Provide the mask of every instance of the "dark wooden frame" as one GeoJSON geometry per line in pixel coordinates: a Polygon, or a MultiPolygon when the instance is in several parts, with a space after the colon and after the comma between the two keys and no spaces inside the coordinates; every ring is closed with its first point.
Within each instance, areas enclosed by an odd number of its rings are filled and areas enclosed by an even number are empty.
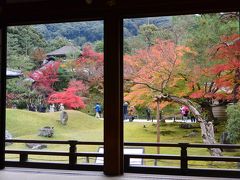
{"type": "Polygon", "coordinates": [[[4,151],[5,127],[5,85],[6,77],[5,73],[6,69],[6,27],[10,25],[16,25],[74,21],[93,20],[104,19],[104,53],[105,62],[104,66],[105,80],[104,78],[105,94],[104,134],[105,156],[104,173],[108,175],[118,175],[123,174],[124,169],[123,164],[123,137],[122,110],[123,78],[122,46],[123,42],[122,24],[123,18],[151,16],[176,15],[199,13],[205,13],[227,11],[239,11],[238,0],[221,1],[217,0],[201,0],[197,1],[189,0],[116,0],[93,0],[91,4],[87,4],[85,0],[72,1],[48,0],[43,0],[39,2],[7,3],[3,0],[0,3],[1,9],[0,13],[2,42],[1,55],[1,80],[0,100],[1,104],[0,109],[1,118],[0,125],[1,130],[0,135],[1,144],[0,149],[0,168],[5,168],[4,151]]]}
{"type": "Polygon", "coordinates": [[[0,1],[0,42],[0,84],[0,115],[1,113],[0,122],[0,169],[3,169],[5,166],[5,142],[4,144],[5,136],[5,125],[6,127],[5,118],[6,116],[5,111],[6,103],[5,99],[6,95],[6,41],[7,37],[6,35],[7,33],[5,15],[5,11],[4,9],[5,3],[4,1],[0,1]]]}

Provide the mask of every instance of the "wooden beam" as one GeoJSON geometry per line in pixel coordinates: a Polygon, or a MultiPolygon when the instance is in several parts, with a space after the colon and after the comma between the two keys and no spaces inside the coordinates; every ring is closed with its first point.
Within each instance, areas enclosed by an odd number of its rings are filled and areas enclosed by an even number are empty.
{"type": "MultiPolygon", "coordinates": [[[[6,99],[5,101],[6,93],[6,28],[4,20],[4,13],[3,9],[1,9],[0,18],[0,23],[1,21],[0,28],[0,169],[3,169],[5,166],[5,124],[6,126],[5,119],[5,109],[6,99]]],[[[1,1],[1,7],[4,7],[4,1],[1,1]]]]}
{"type": "Polygon", "coordinates": [[[106,13],[104,20],[104,173],[107,175],[119,175],[123,174],[123,114],[122,110],[123,100],[123,64],[122,60],[123,46],[123,21],[118,15],[111,14],[106,13]]]}
{"type": "Polygon", "coordinates": [[[106,12],[117,14],[121,14],[121,16],[126,18],[135,17],[158,16],[189,14],[202,13],[216,12],[229,11],[239,11],[238,0],[232,0],[225,1],[213,0],[203,0],[199,1],[187,0],[133,0],[94,0],[90,3],[86,0],[67,1],[51,0],[43,0],[45,1],[35,2],[13,3],[8,3],[6,7],[6,12],[7,14],[6,19],[9,25],[34,23],[57,22],[74,21],[94,19],[101,19],[106,12]]]}

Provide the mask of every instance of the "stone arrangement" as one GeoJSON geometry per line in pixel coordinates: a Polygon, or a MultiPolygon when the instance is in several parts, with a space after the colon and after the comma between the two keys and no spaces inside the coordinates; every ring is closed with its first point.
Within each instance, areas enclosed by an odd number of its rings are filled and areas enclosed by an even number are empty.
{"type": "Polygon", "coordinates": [[[194,130],[188,134],[182,137],[196,137],[198,134],[196,130],[194,130]]]}
{"type": "Polygon", "coordinates": [[[66,125],[68,120],[68,115],[66,111],[61,111],[60,116],[60,120],[61,124],[66,125]]]}
{"type": "Polygon", "coordinates": [[[48,137],[52,137],[54,134],[54,127],[51,127],[48,126],[44,127],[40,129],[39,130],[39,135],[38,133],[39,136],[48,137]]]}
{"type": "Polygon", "coordinates": [[[193,125],[192,124],[184,123],[182,125],[181,123],[179,127],[183,129],[192,129],[193,127],[193,125]]]}
{"type": "Polygon", "coordinates": [[[26,146],[31,149],[34,150],[38,150],[42,149],[47,148],[47,145],[43,144],[30,143],[26,143],[26,146]]]}

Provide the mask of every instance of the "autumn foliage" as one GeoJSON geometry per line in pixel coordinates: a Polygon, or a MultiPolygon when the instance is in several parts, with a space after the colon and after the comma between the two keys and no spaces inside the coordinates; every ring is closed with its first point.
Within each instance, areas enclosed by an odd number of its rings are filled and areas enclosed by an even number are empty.
{"type": "Polygon", "coordinates": [[[124,72],[126,80],[131,80],[135,85],[131,86],[130,92],[125,94],[125,100],[131,101],[133,105],[154,105],[153,101],[154,95],[158,92],[165,92],[175,86],[178,80],[177,74],[180,67],[182,60],[183,52],[188,50],[188,48],[181,46],[177,46],[173,41],[167,40],[163,40],[157,39],[155,45],[149,47],[145,49],[139,50],[133,55],[128,55],[124,56],[124,72]]]}
{"type": "Polygon", "coordinates": [[[74,81],[70,81],[69,84],[68,88],[66,89],[62,92],[55,92],[50,95],[48,99],[48,103],[58,104],[62,104],[61,103],[66,107],[70,109],[83,108],[85,107],[85,105],[82,99],[79,95],[82,94],[86,93],[86,88],[84,84],[80,81],[72,80],[74,81]]]}
{"type": "Polygon", "coordinates": [[[70,109],[83,108],[85,107],[85,105],[81,97],[80,97],[76,95],[77,91],[75,88],[67,88],[65,91],[61,92],[56,92],[50,95],[48,99],[48,103],[57,104],[61,104],[61,103],[66,107],[70,109]]]}
{"type": "Polygon", "coordinates": [[[34,81],[33,88],[46,97],[49,104],[53,103],[58,104],[62,103],[66,107],[70,109],[83,108],[86,106],[82,98],[88,96],[88,90],[89,86],[99,86],[103,89],[103,54],[94,51],[91,45],[87,45],[83,47],[81,55],[78,59],[71,61],[72,72],[75,74],[75,78],[69,81],[67,87],[62,92],[58,92],[54,87],[54,83],[58,82],[60,74],[59,73],[59,67],[64,68],[68,68],[69,63],[57,61],[51,61],[46,64],[39,69],[29,74],[29,77],[34,81]]]}
{"type": "Polygon", "coordinates": [[[60,62],[58,61],[51,61],[51,62],[47,64],[39,69],[30,73],[29,77],[34,80],[34,87],[39,88],[41,88],[51,92],[53,89],[52,87],[55,82],[58,81],[58,71],[60,64],[60,62]]]}
{"type": "Polygon", "coordinates": [[[92,46],[88,45],[85,45],[83,48],[81,56],[76,60],[76,72],[79,77],[81,77],[82,80],[87,82],[91,84],[95,84],[103,81],[103,53],[99,53],[93,50],[92,46]]]}
{"type": "Polygon", "coordinates": [[[193,90],[189,97],[195,99],[203,98],[212,99],[230,102],[234,99],[239,99],[240,97],[239,93],[240,89],[239,90],[240,78],[240,42],[239,35],[233,35],[226,37],[222,37],[222,42],[214,47],[210,51],[211,57],[210,61],[214,62],[218,62],[209,67],[204,68],[200,69],[197,65],[193,70],[199,72],[194,76],[190,76],[192,77],[189,81],[189,87],[193,90]],[[205,76],[205,82],[201,82],[200,79],[205,76]]]}

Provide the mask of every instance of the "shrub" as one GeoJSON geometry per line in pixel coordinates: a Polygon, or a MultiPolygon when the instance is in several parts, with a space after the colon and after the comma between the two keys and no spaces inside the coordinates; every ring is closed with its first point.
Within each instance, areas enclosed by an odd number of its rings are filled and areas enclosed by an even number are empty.
{"type": "Polygon", "coordinates": [[[229,138],[232,143],[236,143],[240,141],[240,110],[240,103],[236,103],[238,104],[230,105],[227,108],[228,121],[227,122],[227,127],[226,127],[229,134],[229,138]]]}

